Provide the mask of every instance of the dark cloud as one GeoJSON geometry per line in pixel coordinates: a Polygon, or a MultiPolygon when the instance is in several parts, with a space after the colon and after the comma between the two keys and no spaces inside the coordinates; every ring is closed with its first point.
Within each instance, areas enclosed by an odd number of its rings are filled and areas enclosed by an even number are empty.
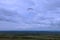
{"type": "Polygon", "coordinates": [[[0,21],[3,21],[12,22],[16,23],[16,20],[11,19],[18,14],[15,12],[3,9],[0,9],[0,21]],[[11,16],[12,16],[12,17],[11,18],[11,16]]]}

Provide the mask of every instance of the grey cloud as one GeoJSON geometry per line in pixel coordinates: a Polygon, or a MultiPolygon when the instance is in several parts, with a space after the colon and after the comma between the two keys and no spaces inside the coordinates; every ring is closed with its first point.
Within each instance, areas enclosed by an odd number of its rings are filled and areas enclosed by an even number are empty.
{"type": "Polygon", "coordinates": [[[57,8],[60,7],[60,5],[59,5],[60,3],[59,3],[60,1],[57,0],[46,0],[45,2],[44,0],[39,0],[38,2],[37,0],[30,0],[28,1],[28,0],[19,0],[19,2],[15,0],[16,2],[15,3],[12,3],[14,6],[11,5],[9,1],[9,5],[7,4],[3,7],[0,9],[0,22],[1,23],[0,26],[2,26],[2,27],[1,27],[2,29],[1,30],[6,30],[7,29],[7,30],[10,30],[12,28],[12,30],[58,30],[60,27],[59,27],[60,26],[60,22],[59,22],[60,20],[59,19],[60,17],[59,17],[60,15],[57,15],[58,11],[55,10],[58,10],[57,8]],[[33,10],[27,11],[28,8],[32,8],[33,10]],[[8,9],[12,7],[13,9],[8,9]],[[49,1],[46,3],[46,1],[49,1]],[[8,8],[5,7],[7,6],[8,8]],[[20,3],[20,1],[22,2],[20,3]],[[14,4],[16,4],[15,6],[14,4]],[[16,7],[15,9],[14,7],[16,7]],[[5,26],[3,26],[4,24],[5,26]],[[35,4],[37,4],[35,5],[35,4]],[[34,6],[32,7],[32,6],[34,6]],[[20,8],[20,7],[22,7],[20,8]],[[57,18],[59,18],[57,19],[57,18]],[[12,26],[10,27],[10,26],[12,26]],[[3,28],[3,27],[5,27],[3,28]],[[55,12],[56,11],[56,12],[55,12]],[[56,13],[56,14],[55,13],[56,13]],[[5,29],[4,29],[5,28],[5,29]]]}
{"type": "Polygon", "coordinates": [[[16,24],[16,20],[13,20],[13,16],[14,17],[19,15],[15,12],[3,9],[0,9],[0,21],[4,21],[11,22],[15,22],[16,24]]]}
{"type": "Polygon", "coordinates": [[[46,11],[51,10],[55,10],[60,7],[60,0],[50,0],[52,1],[48,0],[48,2],[45,6],[47,7],[45,8],[49,10],[46,11]]]}

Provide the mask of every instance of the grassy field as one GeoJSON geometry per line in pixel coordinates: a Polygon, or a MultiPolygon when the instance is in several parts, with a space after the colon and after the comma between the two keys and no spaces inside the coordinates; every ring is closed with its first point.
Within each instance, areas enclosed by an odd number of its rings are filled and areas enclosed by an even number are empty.
{"type": "Polygon", "coordinates": [[[15,33],[17,34],[13,33],[0,33],[0,40],[60,40],[60,33],[57,34],[53,33],[49,33],[51,34],[47,33],[35,33],[37,32],[30,33],[32,32],[28,33],[22,32],[24,33],[15,33]]]}
{"type": "Polygon", "coordinates": [[[12,36],[0,36],[0,40],[60,40],[60,36],[56,36],[50,35],[43,35],[39,36],[41,35],[37,36],[14,36],[10,35],[12,36]]]}

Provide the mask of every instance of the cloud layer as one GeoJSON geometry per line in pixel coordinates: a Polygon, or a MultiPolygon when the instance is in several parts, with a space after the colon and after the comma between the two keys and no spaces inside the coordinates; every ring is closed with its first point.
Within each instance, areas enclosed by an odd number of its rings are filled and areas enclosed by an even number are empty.
{"type": "Polygon", "coordinates": [[[56,30],[60,31],[58,30],[60,30],[60,0],[38,0],[40,1],[34,0],[0,0],[0,30],[53,30],[51,31],[56,30]]]}

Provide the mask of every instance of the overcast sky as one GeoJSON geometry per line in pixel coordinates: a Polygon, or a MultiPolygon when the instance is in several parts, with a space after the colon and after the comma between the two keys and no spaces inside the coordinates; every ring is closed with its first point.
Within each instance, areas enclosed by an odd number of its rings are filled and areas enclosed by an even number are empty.
{"type": "Polygon", "coordinates": [[[49,31],[47,30],[52,31],[60,31],[60,0],[0,0],[0,30],[21,30],[19,31],[24,30],[37,30],[42,31],[40,30],[46,31],[44,30],[49,31]]]}

